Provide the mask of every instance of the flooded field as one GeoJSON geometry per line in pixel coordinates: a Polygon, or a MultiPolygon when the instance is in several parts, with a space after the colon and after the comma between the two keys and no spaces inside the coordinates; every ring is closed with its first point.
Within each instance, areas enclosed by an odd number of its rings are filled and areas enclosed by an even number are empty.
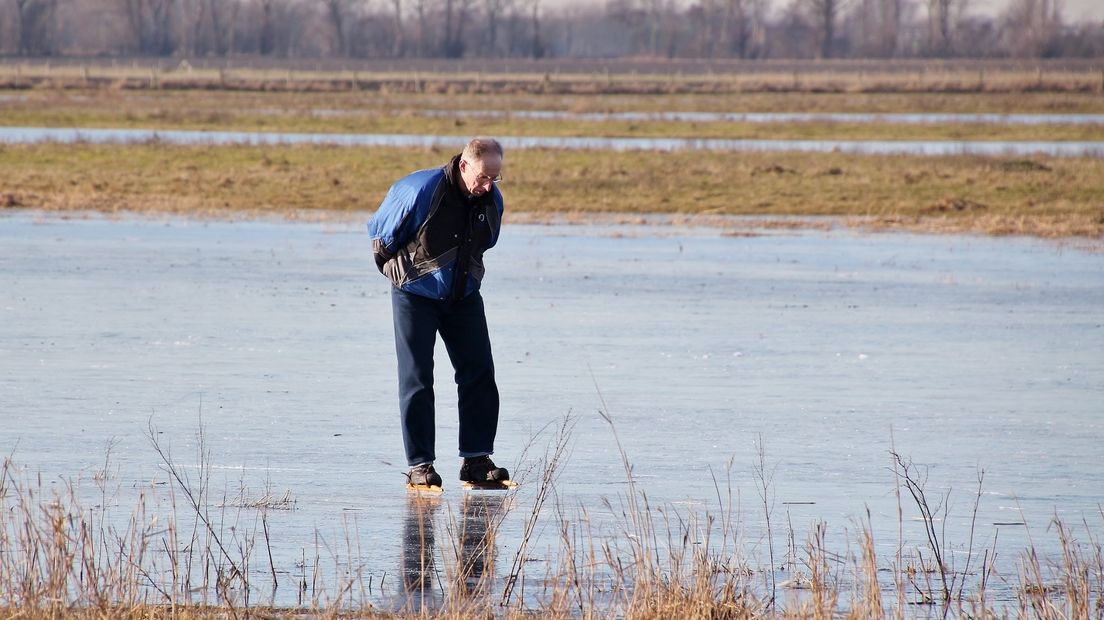
{"type": "MultiPolygon", "coordinates": [[[[894,449],[926,472],[926,489],[949,510],[939,522],[954,558],[966,554],[979,469],[985,470],[974,544],[999,551],[990,595],[1015,599],[1019,553],[1032,544],[1048,562],[1059,554],[1052,518],[1101,534],[1104,496],[1104,354],[1104,255],[1027,239],[801,231],[732,236],[701,227],[609,224],[533,226],[507,223],[500,245],[487,255],[486,299],[503,405],[496,460],[523,475],[517,494],[473,500],[459,489],[451,368],[438,347],[438,466],[447,487],[440,500],[412,502],[403,487],[388,283],[375,271],[363,223],[229,222],[150,218],[70,218],[16,211],[0,215],[0,448],[25,475],[61,492],[74,479],[81,502],[125,521],[140,492],[167,507],[173,485],[149,434],[182,472],[210,476],[209,506],[222,523],[257,526],[258,511],[248,506],[266,495],[288,500],[265,513],[272,560],[256,557],[249,570],[280,583],[271,600],[297,605],[308,582],[332,583],[360,568],[366,598],[386,608],[408,604],[413,574],[425,576],[430,602],[437,599],[449,538],[477,535],[488,514],[503,515],[490,562],[478,560],[501,581],[510,569],[538,490],[541,455],[564,416],[575,419],[570,451],[529,547],[523,597],[538,597],[542,578],[556,566],[556,509],[597,536],[615,535],[628,488],[614,430],[650,503],[678,515],[723,509],[730,489],[740,545],[751,567],[795,566],[788,539],[801,546],[818,520],[827,523],[828,545],[844,555],[868,510],[879,557],[888,562],[898,545],[898,503],[889,450],[894,449]],[[417,549],[428,530],[437,540],[425,557],[417,549]],[[199,430],[210,466],[200,472],[199,430]],[[767,528],[761,485],[764,478],[772,528],[767,528]]],[[[925,544],[915,506],[904,498],[904,548],[925,544]]]]}
{"type": "MultiPolygon", "coordinates": [[[[802,140],[691,138],[568,137],[544,136],[504,136],[499,139],[505,148],[605,149],[621,151],[657,150],[662,151],[687,150],[727,151],[798,152],[872,154],[1023,156],[1037,154],[1064,157],[1104,157],[1104,142],[1092,141],[916,140],[802,140]]],[[[87,143],[123,143],[162,142],[172,144],[224,145],[229,144],[263,145],[270,144],[330,144],[342,146],[372,146],[434,148],[461,148],[470,137],[463,135],[310,133],[129,129],[0,127],[0,143],[76,142],[87,143]]]]}

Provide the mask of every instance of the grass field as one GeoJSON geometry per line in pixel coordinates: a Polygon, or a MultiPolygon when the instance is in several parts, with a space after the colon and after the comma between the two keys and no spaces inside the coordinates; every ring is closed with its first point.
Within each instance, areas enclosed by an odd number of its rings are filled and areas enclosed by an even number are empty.
{"type": "Polygon", "coordinates": [[[806,122],[773,123],[594,120],[546,120],[511,117],[508,112],[539,110],[574,113],[665,112],[814,112],[879,113],[895,112],[932,113],[1104,113],[1104,98],[1090,94],[1033,94],[1016,97],[1006,94],[935,96],[929,94],[844,96],[828,94],[761,94],[726,96],[515,96],[509,97],[334,93],[265,93],[224,91],[142,92],[104,90],[48,90],[0,92],[0,125],[42,127],[92,127],[347,133],[391,133],[444,135],[471,132],[493,135],[591,136],[771,139],[936,140],[1104,140],[1104,125],[1019,125],[952,123],[930,124],[806,122]],[[440,114],[449,110],[502,111],[507,115],[497,118],[455,118],[425,115],[430,111],[440,114]]]}
{"type": "Polygon", "coordinates": [[[1104,70],[1091,59],[937,60],[933,59],[809,60],[754,61],[691,59],[483,59],[479,62],[436,59],[373,60],[333,59],[316,61],[243,57],[228,59],[64,59],[0,63],[0,87],[29,88],[39,87],[140,89],[335,92],[346,91],[513,95],[525,93],[550,94],[724,94],[770,92],[801,93],[980,93],[1067,92],[1098,93],[1104,91],[1104,70]]]}
{"type": "MultiPolygon", "coordinates": [[[[646,213],[689,215],[838,216],[857,226],[928,231],[1099,238],[1104,234],[1104,161],[1090,158],[877,157],[839,154],[560,151],[556,150],[521,150],[508,153],[502,189],[514,221],[577,217],[598,213],[630,215],[646,213]]],[[[392,180],[410,170],[442,164],[452,153],[428,150],[310,146],[170,146],[157,143],[125,146],[38,144],[0,147],[0,165],[6,173],[0,206],[38,209],[161,212],[214,216],[274,214],[298,217],[375,209],[392,180]]]]}
{"type": "MultiPolygon", "coordinates": [[[[580,217],[590,214],[676,214],[682,216],[751,215],[769,218],[835,216],[839,223],[868,228],[1104,239],[1104,160],[1097,158],[868,156],[839,154],[517,150],[508,153],[503,190],[514,221],[580,217]]],[[[458,94],[389,92],[266,92],[230,89],[190,90],[42,87],[0,92],[0,126],[90,127],[444,135],[685,137],[694,138],[909,140],[1104,140],[1103,125],[1030,125],[789,122],[773,123],[525,119],[507,116],[489,119],[434,116],[429,112],[455,110],[593,112],[1104,113],[1104,98],[1093,92],[900,93],[586,94],[458,94]]],[[[151,143],[130,145],[0,145],[0,165],[4,172],[0,208],[161,212],[228,217],[265,213],[289,216],[373,210],[392,181],[412,169],[441,165],[452,153],[417,149],[272,146],[188,147],[151,143]]]]}

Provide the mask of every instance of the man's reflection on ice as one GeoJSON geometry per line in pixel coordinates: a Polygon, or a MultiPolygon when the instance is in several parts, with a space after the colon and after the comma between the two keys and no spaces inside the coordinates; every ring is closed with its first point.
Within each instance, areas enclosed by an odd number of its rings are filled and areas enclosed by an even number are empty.
{"type": "Polygon", "coordinates": [[[434,591],[433,582],[437,575],[435,561],[436,548],[435,537],[435,516],[442,503],[442,497],[436,496],[410,494],[407,499],[406,514],[404,519],[401,549],[401,563],[403,590],[408,608],[419,613],[424,609],[428,611],[439,607],[441,600],[440,591],[434,591]]]}
{"type": "Polygon", "coordinates": [[[468,494],[463,497],[461,520],[459,526],[459,548],[457,556],[457,584],[466,596],[478,593],[487,594],[494,581],[494,567],[497,548],[495,542],[498,526],[501,522],[505,505],[507,499],[505,495],[495,494],[468,494]]]}
{"type": "Polygon", "coordinates": [[[436,517],[445,499],[440,496],[412,494],[408,495],[401,550],[401,564],[403,591],[403,610],[416,613],[430,612],[446,606],[442,571],[449,586],[448,599],[490,595],[494,582],[495,572],[494,565],[497,552],[495,541],[498,527],[505,513],[508,499],[504,494],[464,494],[458,519],[450,512],[444,532],[438,540],[436,517]],[[451,561],[439,572],[437,564],[438,544],[451,561]]]}

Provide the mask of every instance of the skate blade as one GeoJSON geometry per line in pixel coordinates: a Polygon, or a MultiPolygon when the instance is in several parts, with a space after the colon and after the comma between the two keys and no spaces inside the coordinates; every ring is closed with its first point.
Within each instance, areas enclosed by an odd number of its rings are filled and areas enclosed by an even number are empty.
{"type": "Polygon", "coordinates": [[[480,482],[462,481],[462,487],[467,490],[507,490],[519,487],[518,483],[512,480],[494,481],[480,482]]]}
{"type": "Polygon", "coordinates": [[[434,485],[422,485],[407,483],[406,486],[407,490],[412,492],[423,493],[439,494],[443,492],[442,486],[434,485]]]}

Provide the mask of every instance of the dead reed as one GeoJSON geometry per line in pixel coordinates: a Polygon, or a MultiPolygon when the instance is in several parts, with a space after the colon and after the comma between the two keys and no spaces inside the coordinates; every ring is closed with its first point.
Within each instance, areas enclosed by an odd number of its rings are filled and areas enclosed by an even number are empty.
{"type": "MultiPolygon", "coordinates": [[[[731,468],[716,482],[717,506],[709,511],[656,505],[634,477],[632,463],[618,440],[612,415],[602,411],[621,453],[626,478],[622,493],[603,501],[615,527],[597,529],[590,507],[568,508],[556,491],[556,476],[569,452],[571,421],[566,418],[548,442],[531,495],[467,496],[459,514],[449,514],[443,536],[435,536],[442,499],[412,497],[408,503],[404,572],[400,584],[390,586],[408,598],[405,608],[391,612],[376,605],[388,586],[366,582],[362,566],[326,571],[326,543],[301,560],[297,606],[272,607],[257,594],[276,584],[277,567],[257,568],[266,547],[279,543],[279,532],[269,532],[264,503],[227,514],[211,497],[209,456],[199,440],[197,473],[189,475],[151,430],[151,441],[167,476],[174,481],[167,511],[152,489],[141,493],[128,518],[118,520],[101,507],[84,506],[76,481],[57,491],[7,458],[0,470],[0,613],[12,618],[204,618],[477,617],[672,618],[875,618],[911,616],[906,606],[919,605],[942,617],[1100,618],[1104,610],[1104,562],[1097,525],[1086,521],[1075,527],[1055,518],[1052,525],[1061,553],[1044,557],[1033,545],[1022,552],[1016,601],[995,603],[985,595],[995,548],[978,549],[970,539],[962,566],[956,566],[945,552],[952,545],[961,550],[964,541],[949,541],[938,525],[948,497],[927,490],[924,468],[893,452],[894,474],[925,526],[926,542],[901,549],[901,562],[878,558],[869,513],[859,527],[855,551],[830,547],[827,522],[814,523],[804,544],[795,544],[785,558],[753,558],[741,542],[745,527],[731,468]],[[554,531],[554,556],[543,559],[544,575],[526,573],[526,565],[535,565],[531,544],[538,529],[554,531]],[[516,502],[529,502],[520,541],[500,541],[500,530],[516,502]],[[511,546],[516,550],[508,569],[500,571],[499,550],[511,546]],[[782,566],[789,572],[785,583],[772,581],[782,566]],[[543,509],[551,497],[555,511],[543,509]]],[[[361,558],[358,526],[346,524],[343,554],[361,558]]],[[[768,489],[759,492],[768,517],[773,510],[768,489]]],[[[769,470],[764,469],[759,484],[770,484],[769,470]]],[[[761,467],[768,462],[762,447],[761,467]]]]}

